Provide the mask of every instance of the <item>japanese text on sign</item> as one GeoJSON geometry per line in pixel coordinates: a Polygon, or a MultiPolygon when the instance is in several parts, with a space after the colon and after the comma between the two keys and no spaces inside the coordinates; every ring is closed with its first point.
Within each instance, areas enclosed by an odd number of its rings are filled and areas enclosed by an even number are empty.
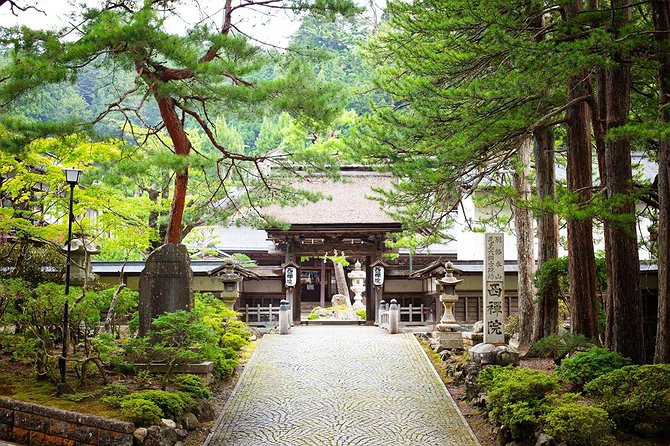
{"type": "Polygon", "coordinates": [[[500,344],[504,343],[504,333],[503,329],[504,313],[503,303],[504,293],[504,277],[503,234],[492,234],[486,233],[484,245],[485,250],[483,276],[484,306],[484,343],[500,344]]]}

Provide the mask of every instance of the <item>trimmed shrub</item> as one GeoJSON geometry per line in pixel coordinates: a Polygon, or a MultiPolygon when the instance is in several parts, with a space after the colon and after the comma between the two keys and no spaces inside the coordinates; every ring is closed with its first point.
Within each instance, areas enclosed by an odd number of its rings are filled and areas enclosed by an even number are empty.
{"type": "Polygon", "coordinates": [[[543,431],[554,438],[558,442],[564,442],[569,446],[605,446],[611,444],[614,438],[610,435],[614,427],[608,416],[607,412],[601,408],[573,402],[567,402],[554,406],[550,406],[548,413],[543,418],[544,424],[543,431]]]}
{"type": "Polygon", "coordinates": [[[594,347],[585,352],[580,352],[576,354],[571,358],[563,360],[561,365],[555,370],[560,376],[572,382],[581,386],[593,380],[602,375],[631,364],[631,360],[616,352],[611,351],[605,348],[594,347]]]}
{"type": "Polygon", "coordinates": [[[538,371],[524,368],[493,366],[495,367],[486,367],[479,373],[479,383],[488,393],[490,415],[497,423],[507,426],[513,439],[517,440],[528,438],[535,430],[541,421],[541,416],[545,411],[546,398],[549,393],[559,388],[559,379],[555,376],[538,371]]]}
{"type": "Polygon", "coordinates": [[[655,365],[627,366],[601,376],[588,383],[584,388],[587,395],[603,403],[604,408],[619,429],[633,430],[638,423],[652,423],[660,427],[666,427],[670,425],[670,364],[657,364],[655,365]]]}
{"type": "Polygon", "coordinates": [[[206,399],[211,397],[212,395],[211,391],[200,377],[194,375],[182,374],[175,377],[174,381],[179,391],[181,391],[191,395],[196,398],[201,398],[206,399]]]}
{"type": "Polygon", "coordinates": [[[126,399],[121,402],[120,405],[123,416],[135,423],[141,426],[147,426],[158,423],[164,415],[159,407],[154,403],[152,401],[140,398],[135,398],[131,399],[126,399]]]}
{"type": "Polygon", "coordinates": [[[530,354],[534,356],[546,358],[552,358],[556,360],[564,357],[580,348],[588,346],[593,346],[596,342],[580,334],[562,333],[558,333],[540,339],[533,344],[530,350],[530,354]]]}
{"type": "Polygon", "coordinates": [[[175,393],[159,390],[145,390],[125,396],[121,401],[121,408],[123,409],[125,402],[132,400],[146,400],[151,402],[157,406],[165,417],[175,419],[182,415],[188,407],[188,402],[179,393],[175,393]]]}
{"type": "Polygon", "coordinates": [[[232,375],[235,369],[239,364],[239,357],[238,352],[229,347],[222,348],[214,347],[204,347],[202,350],[203,357],[207,360],[212,361],[214,366],[213,375],[216,379],[223,379],[232,375]]]}

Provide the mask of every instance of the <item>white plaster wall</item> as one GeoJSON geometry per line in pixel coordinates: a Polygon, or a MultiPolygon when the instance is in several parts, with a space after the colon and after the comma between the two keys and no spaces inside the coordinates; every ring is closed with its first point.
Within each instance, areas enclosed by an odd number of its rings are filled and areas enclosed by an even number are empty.
{"type": "Polygon", "coordinates": [[[242,285],[243,292],[252,293],[256,292],[259,293],[280,293],[283,291],[282,284],[282,280],[269,280],[265,279],[260,281],[252,280],[244,280],[242,285]]]}

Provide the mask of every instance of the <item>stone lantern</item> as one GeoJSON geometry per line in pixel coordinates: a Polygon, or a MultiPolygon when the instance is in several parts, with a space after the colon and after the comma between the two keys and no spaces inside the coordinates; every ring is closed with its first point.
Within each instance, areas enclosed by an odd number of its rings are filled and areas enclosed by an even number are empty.
{"type": "Polygon", "coordinates": [[[454,277],[454,272],[460,275],[461,271],[453,266],[452,262],[447,262],[445,266],[445,274],[443,278],[436,280],[441,291],[439,298],[441,304],[443,305],[444,311],[441,319],[436,326],[437,331],[433,332],[433,341],[442,347],[452,349],[463,349],[463,344],[462,336],[459,331],[460,325],[457,323],[453,314],[453,307],[458,300],[458,296],[455,291],[456,287],[463,280],[454,277]]]}
{"type": "Polygon", "coordinates": [[[349,273],[348,276],[351,280],[352,286],[349,288],[355,293],[353,307],[352,305],[354,311],[357,311],[365,309],[364,303],[362,302],[363,298],[362,294],[366,289],[365,281],[366,277],[366,272],[361,269],[361,264],[358,260],[354,266],[354,270],[349,273]]]}
{"type": "Polygon", "coordinates": [[[241,285],[244,278],[259,280],[261,279],[257,274],[242,266],[234,259],[228,258],[224,260],[222,265],[208,272],[208,276],[215,276],[221,281],[223,290],[220,293],[220,299],[224,301],[229,308],[233,309],[237,300],[240,296],[241,290],[241,285]]]}
{"type": "Polygon", "coordinates": [[[445,276],[437,281],[441,289],[441,293],[439,299],[442,304],[444,309],[442,317],[436,327],[440,332],[453,331],[457,331],[460,327],[453,314],[453,307],[458,300],[458,296],[455,290],[457,285],[462,282],[462,279],[457,279],[454,275],[454,271],[460,272],[461,271],[456,269],[451,262],[447,262],[445,266],[445,276]]]}
{"type": "MultiPolygon", "coordinates": [[[[90,282],[97,280],[97,276],[93,273],[91,263],[91,256],[99,253],[100,249],[92,243],[81,239],[72,239],[70,243],[70,248],[72,267],[70,274],[70,281],[72,284],[79,285],[84,284],[85,281],[90,282]]],[[[67,251],[68,246],[66,244],[60,248],[64,251],[67,251]]]]}

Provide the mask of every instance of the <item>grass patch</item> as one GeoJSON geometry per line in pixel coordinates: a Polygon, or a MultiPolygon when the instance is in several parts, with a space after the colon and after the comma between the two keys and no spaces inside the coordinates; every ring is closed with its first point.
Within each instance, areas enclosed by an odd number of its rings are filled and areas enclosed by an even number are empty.
{"type": "Polygon", "coordinates": [[[453,382],[453,378],[446,376],[446,369],[443,363],[441,355],[435,352],[430,348],[430,344],[423,338],[417,338],[420,344],[426,353],[431,363],[438,374],[440,378],[445,385],[453,382]]]}

